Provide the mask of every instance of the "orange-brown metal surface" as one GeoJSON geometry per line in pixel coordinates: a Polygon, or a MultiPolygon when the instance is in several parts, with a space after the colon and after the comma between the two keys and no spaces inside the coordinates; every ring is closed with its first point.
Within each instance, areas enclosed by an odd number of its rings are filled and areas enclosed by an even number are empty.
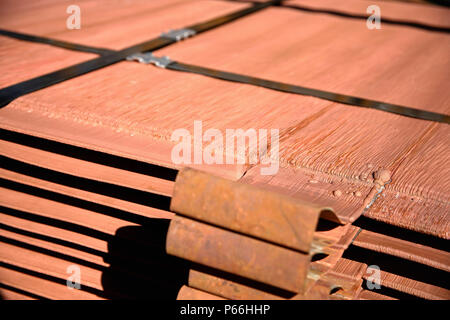
{"type": "Polygon", "coordinates": [[[396,300],[396,299],[385,295],[379,294],[379,293],[368,290],[363,290],[359,293],[358,298],[360,300],[396,300]]]}
{"type": "Polygon", "coordinates": [[[81,160],[79,159],[41,150],[2,140],[0,140],[0,147],[3,151],[3,155],[19,161],[60,172],[117,185],[132,188],[138,190],[155,193],[167,196],[171,196],[173,191],[173,182],[167,180],[123,170],[116,168],[99,164],[81,160]]]}
{"type": "Polygon", "coordinates": [[[175,217],[171,222],[167,236],[166,249],[167,253],[182,258],[207,266],[287,290],[294,292],[302,291],[307,272],[310,259],[309,255],[281,247],[243,235],[217,228],[185,218],[175,217]]]}
{"type": "Polygon", "coordinates": [[[213,295],[209,293],[194,289],[187,286],[183,286],[180,290],[177,297],[177,300],[224,300],[224,299],[218,296],[213,295]]]}
{"type": "Polygon", "coordinates": [[[450,270],[450,254],[445,251],[426,246],[384,235],[379,234],[365,230],[362,230],[357,236],[352,243],[356,246],[369,249],[375,251],[381,252],[424,264],[449,272],[450,270]]]}
{"type": "Polygon", "coordinates": [[[81,290],[69,290],[65,284],[60,284],[33,276],[17,271],[1,267],[0,268],[0,275],[3,283],[13,287],[22,288],[26,291],[32,294],[44,297],[48,299],[63,300],[100,300],[101,298],[94,294],[81,290]]]}
{"type": "Polygon", "coordinates": [[[100,1],[92,1],[80,0],[79,5],[82,9],[82,24],[80,29],[72,30],[67,28],[66,21],[69,15],[66,13],[67,7],[74,3],[68,0],[56,1],[40,0],[38,1],[19,0],[15,1],[2,1],[0,15],[0,28],[12,30],[86,45],[109,48],[118,50],[150,39],[170,30],[181,28],[232,12],[249,6],[250,4],[226,1],[172,0],[155,0],[151,1],[141,0],[108,2],[100,1]]]}
{"type": "Polygon", "coordinates": [[[234,300],[244,299],[255,300],[280,300],[284,298],[278,295],[272,294],[266,291],[234,281],[193,269],[189,270],[189,286],[198,289],[213,293],[219,296],[234,300]]]}
{"type": "MultiPolygon", "coordinates": [[[[381,277],[379,283],[386,287],[401,291],[421,298],[433,300],[450,300],[450,290],[440,287],[419,281],[381,270],[380,273],[381,277]]],[[[365,279],[369,278],[373,273],[369,267],[363,277],[365,279]]],[[[371,281],[377,282],[372,276],[371,281]]]]}
{"type": "Polygon", "coordinates": [[[185,216],[240,233],[304,252],[309,252],[318,217],[322,211],[331,211],[331,208],[321,208],[314,205],[298,201],[289,197],[262,189],[243,183],[235,182],[190,169],[183,169],[178,173],[171,202],[171,210],[185,216]]]}

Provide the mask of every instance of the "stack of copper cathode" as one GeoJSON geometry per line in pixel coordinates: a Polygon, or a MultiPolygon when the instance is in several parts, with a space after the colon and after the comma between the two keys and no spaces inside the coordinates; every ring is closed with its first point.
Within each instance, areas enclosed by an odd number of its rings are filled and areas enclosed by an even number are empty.
{"type": "MultiPolygon", "coordinates": [[[[0,296],[4,299],[444,299],[450,299],[449,275],[450,179],[450,93],[449,89],[450,9],[423,3],[356,0],[337,1],[321,0],[251,1],[201,0],[110,1],[80,0],[81,29],[70,29],[67,25],[69,0],[1,1],[0,7],[0,296]],[[232,163],[175,162],[172,150],[180,144],[172,138],[178,128],[192,135],[186,139],[195,147],[195,130],[225,132],[229,129],[260,130],[279,130],[279,152],[268,150],[278,169],[267,175],[260,174],[267,165],[262,163],[243,164],[223,146],[223,155],[232,159],[232,163]],[[381,29],[368,28],[368,5],[381,7],[381,29]]],[[[204,140],[200,153],[208,146],[204,140]]]]}

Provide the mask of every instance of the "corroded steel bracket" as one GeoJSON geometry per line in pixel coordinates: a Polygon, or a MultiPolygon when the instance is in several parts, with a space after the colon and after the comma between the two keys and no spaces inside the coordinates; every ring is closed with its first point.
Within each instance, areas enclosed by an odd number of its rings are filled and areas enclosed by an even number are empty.
{"type": "Polygon", "coordinates": [[[245,183],[228,180],[188,168],[179,171],[176,179],[173,197],[171,203],[171,210],[182,215],[220,227],[247,235],[266,241],[303,252],[308,253],[310,248],[319,215],[325,211],[331,211],[331,209],[319,207],[312,204],[304,203],[296,199],[271,191],[259,188],[245,183]]]}
{"type": "Polygon", "coordinates": [[[166,243],[166,250],[169,254],[223,271],[293,292],[302,292],[303,284],[307,274],[310,259],[309,255],[292,250],[229,231],[221,229],[196,221],[175,216],[170,225],[166,243]]]}
{"type": "Polygon", "coordinates": [[[332,210],[301,202],[296,199],[244,183],[231,181],[185,167],[177,175],[170,209],[178,214],[170,224],[166,244],[166,253],[215,269],[295,293],[303,292],[310,263],[310,249],[319,216],[324,211],[332,210]]]}

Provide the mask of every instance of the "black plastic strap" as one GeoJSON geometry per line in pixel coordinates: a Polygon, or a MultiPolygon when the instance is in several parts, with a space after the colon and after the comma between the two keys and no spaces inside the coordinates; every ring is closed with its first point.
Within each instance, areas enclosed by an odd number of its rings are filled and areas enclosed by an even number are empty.
{"type": "Polygon", "coordinates": [[[186,64],[173,61],[165,67],[171,70],[193,73],[223,80],[253,85],[283,92],[302,95],[310,96],[326,100],[349,105],[379,110],[400,115],[418,119],[450,124],[450,116],[443,114],[382,102],[341,94],[283,83],[227,72],[186,64]]]}
{"type": "MultiPolygon", "coordinates": [[[[85,74],[116,63],[125,59],[132,54],[149,51],[153,51],[165,47],[177,41],[163,37],[159,37],[149,41],[118,51],[107,52],[97,58],[93,59],[53,72],[4,88],[0,89],[0,108],[5,106],[15,99],[19,97],[27,94],[85,74]]],[[[273,5],[279,4],[282,0],[273,0],[261,3],[257,3],[252,6],[208,21],[187,27],[187,29],[193,30],[197,33],[201,33],[231,22],[235,20],[266,8],[273,5]]],[[[53,44],[65,45],[72,50],[76,50],[77,46],[68,43],[58,42],[54,42],[53,44]]],[[[23,35],[21,40],[34,41],[39,39],[33,39],[23,35]]],[[[49,40],[43,39],[39,42],[51,44],[49,40]]],[[[85,49],[89,47],[79,46],[85,49]]],[[[92,47],[87,50],[94,50],[92,47]]]]}

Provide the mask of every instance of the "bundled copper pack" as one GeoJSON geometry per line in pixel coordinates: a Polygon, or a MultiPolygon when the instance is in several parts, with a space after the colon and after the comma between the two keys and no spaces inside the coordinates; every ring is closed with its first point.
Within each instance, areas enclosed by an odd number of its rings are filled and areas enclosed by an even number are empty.
{"type": "Polygon", "coordinates": [[[69,29],[66,1],[0,1],[0,298],[9,299],[345,299],[449,299],[450,240],[450,129],[449,52],[450,9],[424,1],[308,0],[229,1],[225,0],[80,1],[81,28],[69,29]],[[171,155],[177,143],[172,137],[177,128],[192,134],[187,140],[195,143],[196,124],[200,122],[203,132],[210,129],[224,133],[229,129],[278,131],[278,149],[269,151],[277,171],[263,176],[264,163],[239,163],[237,154],[224,148],[217,150],[234,163],[176,162],[171,155]],[[81,273],[80,289],[72,288],[70,284],[78,269],[81,273]],[[380,21],[367,10],[380,9],[380,21]]]}

